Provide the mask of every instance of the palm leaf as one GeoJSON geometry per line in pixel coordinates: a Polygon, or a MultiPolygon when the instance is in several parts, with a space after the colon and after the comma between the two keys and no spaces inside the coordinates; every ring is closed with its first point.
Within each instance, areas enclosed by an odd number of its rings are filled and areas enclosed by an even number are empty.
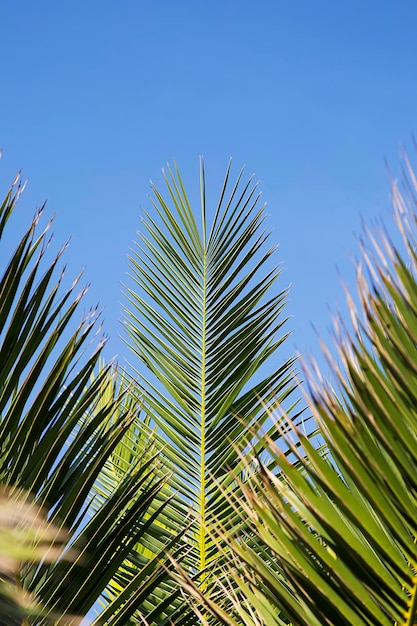
{"type": "MultiPolygon", "coordinates": [[[[417,465],[417,291],[416,216],[414,211],[417,188],[410,166],[403,195],[392,185],[396,220],[404,239],[404,247],[401,252],[382,230],[371,236],[363,250],[363,262],[357,267],[361,311],[356,310],[348,293],[355,332],[352,336],[338,321],[336,337],[340,367],[333,363],[335,377],[338,382],[337,396],[333,388],[307,371],[311,398],[310,403],[325,445],[320,449],[294,425],[293,429],[301,447],[286,438],[298,462],[292,464],[271,439],[268,445],[281,471],[275,472],[264,466],[252,479],[254,488],[243,485],[244,498],[236,497],[234,505],[250,522],[248,531],[272,558],[264,561],[248,542],[233,542],[227,534],[221,532],[221,539],[227,541],[235,559],[232,563],[239,588],[253,612],[246,610],[242,622],[263,624],[332,625],[371,626],[410,626],[417,623],[417,483],[415,469],[417,465]]],[[[223,612],[221,618],[228,624],[243,623],[238,619],[223,612]]],[[[211,604],[211,610],[221,612],[222,604],[217,608],[211,604]]],[[[243,608],[235,602],[237,613],[243,608]]]]}
{"type": "MultiPolygon", "coordinates": [[[[172,552],[179,562],[185,554],[179,540],[187,529],[188,507],[177,498],[175,481],[165,461],[163,469],[164,482],[150,503],[143,520],[143,527],[139,541],[132,546],[122,566],[117,569],[114,576],[109,582],[101,600],[104,610],[99,616],[100,624],[108,618],[121,603],[126,603],[122,616],[113,619],[124,625],[141,623],[145,615],[148,623],[161,623],[175,612],[179,616],[184,610],[184,603],[180,595],[180,591],[167,576],[167,570],[173,569],[166,553],[172,552]]],[[[155,473],[155,478],[161,477],[161,469],[155,461],[161,454],[165,444],[154,430],[150,428],[149,419],[142,413],[142,401],[131,392],[131,387],[115,370],[109,374],[109,382],[103,402],[109,402],[116,406],[109,424],[119,423],[121,415],[128,411],[135,418],[118,442],[101,471],[94,486],[96,497],[91,507],[96,511],[126,479],[133,467],[155,473]]]]}
{"type": "MultiPolygon", "coordinates": [[[[93,511],[90,506],[94,497],[93,488],[101,472],[136,417],[130,407],[123,405],[123,394],[108,394],[109,382],[115,375],[107,365],[93,376],[104,342],[95,336],[97,313],[92,310],[73,330],[74,315],[85,290],[76,295],[74,291],[78,281],[62,293],[63,273],[55,277],[62,250],[49,263],[49,226],[38,236],[39,212],[18,244],[0,280],[0,477],[3,485],[26,490],[32,494],[35,504],[43,509],[48,520],[59,529],[65,528],[72,538],[70,543],[78,555],[74,561],[28,562],[19,573],[20,586],[40,600],[46,611],[43,623],[52,614],[85,615],[105,591],[109,583],[123,567],[132,548],[143,540],[149,542],[149,529],[169,500],[162,496],[167,474],[155,454],[148,456],[146,463],[134,462],[124,477],[93,511]],[[89,355],[88,348],[91,341],[98,345],[89,355]]],[[[106,616],[106,624],[129,618],[132,607],[139,608],[147,586],[151,591],[155,575],[162,581],[168,577],[162,563],[156,559],[146,572],[138,572],[135,585],[130,585],[129,606],[125,595],[114,598],[106,616]]],[[[12,214],[21,191],[20,179],[17,179],[2,205],[0,212],[0,233],[4,238],[6,223],[12,214]]],[[[169,535],[169,545],[174,546],[180,537],[169,535]]]]}
{"type": "MultiPolygon", "coordinates": [[[[284,402],[291,413],[289,397],[294,389],[293,375],[294,359],[290,359],[265,376],[263,366],[288,336],[282,330],[287,289],[276,293],[275,284],[280,275],[280,268],[271,266],[274,248],[267,248],[268,233],[263,229],[265,214],[256,185],[251,180],[243,183],[243,170],[231,184],[229,164],[211,226],[207,216],[204,167],[201,161],[200,179],[201,217],[193,211],[177,168],[164,174],[168,199],[154,185],[153,212],[145,212],[138,243],[130,257],[132,280],[126,290],[127,300],[125,322],[128,343],[138,364],[133,366],[134,376],[143,376],[136,392],[143,397],[144,410],[165,441],[163,453],[173,472],[179,494],[193,512],[194,522],[187,535],[191,551],[184,565],[189,573],[203,572],[213,567],[220,553],[211,536],[218,515],[226,526],[233,527],[235,515],[222,492],[236,484],[232,469],[245,468],[234,446],[248,445],[248,428],[268,428],[269,412],[284,402]],[[143,374],[140,365],[146,368],[143,374]]],[[[200,580],[204,588],[215,578],[202,573],[200,580]]],[[[264,444],[262,440],[256,440],[254,453],[261,454],[264,444]]]]}

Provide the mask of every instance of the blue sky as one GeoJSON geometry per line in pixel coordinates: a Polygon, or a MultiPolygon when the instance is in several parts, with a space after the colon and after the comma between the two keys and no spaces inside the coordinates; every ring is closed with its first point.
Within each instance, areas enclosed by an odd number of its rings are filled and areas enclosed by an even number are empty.
{"type": "Polygon", "coordinates": [[[104,308],[104,327],[110,338],[106,351],[108,357],[117,353],[122,361],[128,351],[120,340],[120,284],[127,270],[126,254],[138,227],[141,206],[148,207],[149,180],[162,185],[161,167],[175,157],[191,195],[197,195],[199,155],[205,155],[207,186],[216,194],[230,155],[234,161],[235,173],[243,164],[259,178],[268,209],[273,242],[281,244],[276,258],[286,267],[280,286],[293,285],[288,311],[294,332],[288,348],[318,353],[312,323],[324,337],[330,323],[329,306],[333,311],[344,299],[336,267],[352,287],[354,283],[349,254],[356,255],[355,233],[359,233],[361,215],[368,221],[379,213],[389,221],[389,184],[384,158],[397,175],[401,144],[411,145],[417,117],[417,47],[415,41],[417,3],[409,1],[270,1],[172,2],[90,0],[67,3],[23,0],[17,4],[3,1],[0,10],[1,97],[0,102],[1,189],[4,194],[18,168],[30,180],[19,209],[19,220],[25,225],[36,207],[48,198],[47,215],[57,214],[54,228],[56,247],[72,235],[67,255],[68,281],[85,266],[85,281],[92,283],[84,307],[100,303],[104,308]]]}

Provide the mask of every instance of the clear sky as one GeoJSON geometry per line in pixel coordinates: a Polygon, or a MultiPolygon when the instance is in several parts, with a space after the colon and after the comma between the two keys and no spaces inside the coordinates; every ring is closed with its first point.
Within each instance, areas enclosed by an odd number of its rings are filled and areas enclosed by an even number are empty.
{"type": "Polygon", "coordinates": [[[18,3],[3,1],[0,7],[0,145],[4,151],[0,169],[2,196],[19,168],[29,180],[18,215],[24,224],[46,197],[48,216],[57,213],[54,229],[57,246],[72,235],[71,244],[65,256],[70,279],[85,266],[85,280],[92,284],[84,306],[100,303],[104,308],[104,327],[110,338],[106,354],[125,358],[127,351],[120,339],[120,284],[127,269],[126,254],[139,226],[140,207],[148,206],[149,180],[162,184],[161,167],[175,157],[191,194],[197,195],[199,154],[205,156],[207,185],[216,194],[229,158],[233,156],[236,173],[243,163],[260,178],[275,243],[281,243],[276,257],[286,268],[281,285],[294,284],[288,311],[295,332],[290,342],[303,352],[318,350],[311,323],[324,335],[330,323],[328,307],[333,310],[344,299],[336,267],[352,286],[349,255],[358,253],[354,234],[360,232],[360,217],[389,216],[389,184],[384,158],[397,175],[399,149],[404,142],[411,148],[411,135],[417,131],[417,5],[416,1],[360,0],[229,1],[75,0],[68,2],[22,0],[18,3]]]}

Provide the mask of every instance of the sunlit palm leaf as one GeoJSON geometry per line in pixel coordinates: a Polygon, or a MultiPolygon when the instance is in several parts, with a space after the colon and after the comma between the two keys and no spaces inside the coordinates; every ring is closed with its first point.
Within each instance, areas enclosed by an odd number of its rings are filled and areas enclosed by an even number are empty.
{"type": "MultiPolygon", "coordinates": [[[[130,597],[135,588],[135,604],[130,603],[130,621],[127,621],[127,607],[120,623],[124,625],[141,623],[145,615],[148,623],[159,623],[184,609],[184,604],[178,588],[172,584],[172,579],[167,577],[166,570],[171,568],[171,562],[167,558],[167,552],[172,551],[180,561],[183,556],[183,548],[178,544],[180,537],[187,531],[188,506],[178,499],[171,471],[165,462],[162,474],[166,480],[159,491],[155,493],[144,518],[140,541],[134,544],[123,564],[109,583],[103,595],[102,602],[105,609],[98,619],[103,620],[114,611],[114,605],[130,597]]],[[[158,434],[149,427],[149,419],[142,415],[142,400],[131,393],[131,388],[113,372],[109,377],[109,383],[102,402],[109,402],[116,407],[108,425],[119,422],[122,415],[126,412],[136,416],[111,454],[101,472],[94,487],[97,496],[92,509],[98,509],[124,481],[133,468],[151,468],[156,477],[161,474],[161,468],[155,464],[155,458],[159,456],[165,445],[158,434]]]]}
{"type": "MultiPolygon", "coordinates": [[[[334,365],[339,399],[327,383],[310,375],[311,405],[326,446],[319,451],[299,429],[293,428],[303,448],[292,447],[299,464],[291,464],[271,441],[269,446],[283,471],[278,475],[264,467],[253,479],[257,489],[243,487],[245,498],[236,500],[236,505],[251,522],[250,530],[273,556],[271,562],[260,559],[259,554],[243,542],[229,544],[240,564],[238,584],[253,608],[258,624],[280,624],[284,614],[293,625],[410,626],[417,623],[417,366],[417,271],[415,201],[417,193],[414,176],[410,168],[404,197],[393,184],[394,207],[398,226],[404,238],[405,252],[400,252],[382,231],[363,248],[363,262],[358,268],[358,283],[362,314],[357,313],[349,297],[355,332],[352,337],[338,326],[336,337],[340,367],[334,365]],[[276,575],[276,564],[284,574],[284,580],[276,575]]],[[[223,615],[228,624],[242,623],[232,617],[223,615]]],[[[247,611],[244,623],[252,623],[247,611]]]]}
{"type": "MultiPolygon", "coordinates": [[[[274,289],[280,270],[271,266],[273,249],[266,246],[268,235],[263,229],[264,207],[259,205],[259,192],[251,180],[244,182],[240,173],[235,183],[230,183],[229,165],[211,226],[206,209],[204,169],[201,162],[200,180],[201,218],[192,210],[178,170],[165,176],[169,201],[154,186],[153,213],[145,213],[140,240],[131,257],[132,282],[127,289],[126,326],[129,344],[138,360],[148,368],[138,392],[143,395],[144,408],[165,439],[164,455],[174,471],[180,495],[192,508],[196,520],[188,536],[192,549],[187,561],[189,572],[200,572],[213,565],[220,553],[209,534],[218,516],[231,528],[235,514],[221,492],[235,481],[231,470],[245,467],[234,447],[247,443],[249,428],[267,428],[269,410],[286,401],[295,387],[292,378],[293,358],[266,375],[260,369],[286,338],[286,334],[280,335],[284,321],[283,312],[287,290],[277,293],[274,289]]],[[[262,451],[262,440],[254,443],[256,452],[262,451]]],[[[140,377],[144,374],[139,365],[135,367],[140,377]]]]}

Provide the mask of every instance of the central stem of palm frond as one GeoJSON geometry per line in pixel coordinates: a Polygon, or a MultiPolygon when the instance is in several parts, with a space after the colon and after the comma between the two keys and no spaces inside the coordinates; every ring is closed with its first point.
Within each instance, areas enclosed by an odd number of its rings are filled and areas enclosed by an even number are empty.
{"type": "Polygon", "coordinates": [[[203,291],[202,310],[201,365],[201,432],[200,485],[200,527],[199,534],[200,571],[204,570],[206,566],[206,540],[205,517],[205,496],[205,423],[205,405],[206,349],[206,330],[207,282],[207,257],[204,250],[203,265],[203,291]]]}
{"type": "Polygon", "coordinates": [[[404,617],[405,621],[404,622],[405,626],[411,626],[415,623],[415,619],[417,612],[417,576],[413,576],[412,585],[410,591],[410,596],[408,604],[408,609],[404,617]]]}

